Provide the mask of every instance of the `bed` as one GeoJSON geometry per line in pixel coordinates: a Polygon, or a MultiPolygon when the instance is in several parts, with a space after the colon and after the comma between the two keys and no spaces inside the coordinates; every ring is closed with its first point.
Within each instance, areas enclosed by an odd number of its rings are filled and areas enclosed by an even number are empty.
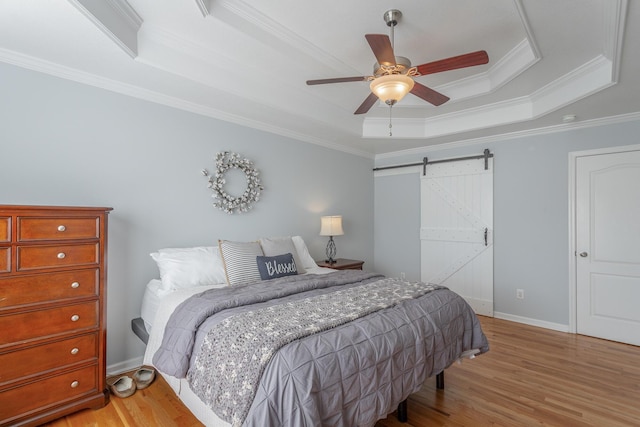
{"type": "Polygon", "coordinates": [[[427,378],[440,374],[456,360],[488,351],[488,343],[472,310],[460,296],[443,287],[388,278],[366,271],[340,271],[317,267],[301,238],[295,236],[254,242],[221,242],[219,247],[164,249],[152,254],[162,276],[147,283],[140,318],[132,321],[132,327],[143,340],[148,332],[144,364],[154,366],[194,415],[207,426],[316,426],[372,426],[397,408],[405,413],[407,396],[419,390],[427,378]],[[257,256],[274,266],[269,271],[284,274],[256,280],[253,266],[257,256]],[[299,265],[297,273],[286,267],[299,265]]]}

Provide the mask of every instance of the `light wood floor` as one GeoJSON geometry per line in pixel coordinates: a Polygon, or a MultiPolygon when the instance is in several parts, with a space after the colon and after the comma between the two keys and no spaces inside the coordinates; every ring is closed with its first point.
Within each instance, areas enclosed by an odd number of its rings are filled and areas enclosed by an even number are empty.
{"type": "MultiPolygon", "coordinates": [[[[409,423],[399,423],[392,415],[377,423],[375,427],[490,426],[592,426],[597,427],[640,426],[640,348],[582,336],[562,333],[501,320],[482,317],[481,321],[492,348],[489,352],[474,359],[455,364],[445,372],[445,390],[436,390],[435,379],[429,379],[421,391],[409,398],[409,423]]],[[[109,405],[99,410],[86,410],[48,424],[53,427],[118,426],[197,426],[201,425],[180,403],[164,380],[160,378],[149,387],[126,399],[112,398],[109,405]]]]}

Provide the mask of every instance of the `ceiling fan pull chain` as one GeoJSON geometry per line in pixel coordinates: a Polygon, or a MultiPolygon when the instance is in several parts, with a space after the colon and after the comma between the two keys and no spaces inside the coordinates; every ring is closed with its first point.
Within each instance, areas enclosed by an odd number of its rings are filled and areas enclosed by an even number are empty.
{"type": "Polygon", "coordinates": [[[391,138],[392,134],[392,105],[390,105],[389,108],[389,135],[391,138]]]}

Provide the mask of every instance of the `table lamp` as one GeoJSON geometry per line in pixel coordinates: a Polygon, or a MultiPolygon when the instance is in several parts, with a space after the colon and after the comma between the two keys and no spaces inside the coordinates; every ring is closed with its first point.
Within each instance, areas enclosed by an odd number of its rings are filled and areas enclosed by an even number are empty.
{"type": "Polygon", "coordinates": [[[332,236],[344,235],[342,224],[342,215],[335,215],[333,216],[321,216],[321,225],[320,236],[329,236],[329,240],[326,249],[327,262],[331,264],[336,262],[335,257],[337,252],[335,243],[332,236]]]}

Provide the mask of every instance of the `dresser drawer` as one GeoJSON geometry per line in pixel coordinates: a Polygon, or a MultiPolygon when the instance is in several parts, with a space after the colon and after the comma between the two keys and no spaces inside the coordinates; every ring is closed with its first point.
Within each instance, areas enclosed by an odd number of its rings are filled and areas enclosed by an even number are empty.
{"type": "Polygon", "coordinates": [[[43,409],[49,405],[60,404],[83,395],[97,392],[97,366],[90,366],[57,376],[41,380],[18,387],[5,390],[0,393],[0,425],[11,424],[19,415],[34,409],[43,409]]]}
{"type": "Polygon", "coordinates": [[[99,238],[100,226],[98,217],[80,218],[62,217],[44,218],[18,217],[17,221],[18,223],[17,238],[19,242],[46,240],[92,239],[99,238]]]}
{"type": "Polygon", "coordinates": [[[0,315],[0,347],[5,345],[48,336],[62,334],[77,330],[89,328],[98,328],[98,301],[91,302],[47,309],[10,315],[0,315]]]}
{"type": "Polygon", "coordinates": [[[9,272],[11,267],[11,260],[10,256],[11,252],[11,248],[9,247],[0,247],[0,273],[7,272],[9,272]]]}
{"type": "Polygon", "coordinates": [[[49,268],[74,266],[93,265],[99,263],[99,247],[98,243],[92,243],[90,244],[62,245],[50,246],[18,246],[17,251],[17,270],[20,271],[49,268]]]}
{"type": "Polygon", "coordinates": [[[97,343],[98,339],[97,334],[86,335],[22,350],[0,354],[0,389],[5,383],[23,377],[46,372],[54,369],[92,360],[96,361],[98,357],[97,343]]]}
{"type": "Polygon", "coordinates": [[[0,243],[3,242],[10,242],[11,240],[11,218],[9,217],[0,217],[0,243]]]}
{"type": "Polygon", "coordinates": [[[51,301],[92,296],[97,296],[99,292],[99,269],[94,269],[55,273],[38,274],[8,278],[0,278],[0,312],[3,308],[51,301]]]}

